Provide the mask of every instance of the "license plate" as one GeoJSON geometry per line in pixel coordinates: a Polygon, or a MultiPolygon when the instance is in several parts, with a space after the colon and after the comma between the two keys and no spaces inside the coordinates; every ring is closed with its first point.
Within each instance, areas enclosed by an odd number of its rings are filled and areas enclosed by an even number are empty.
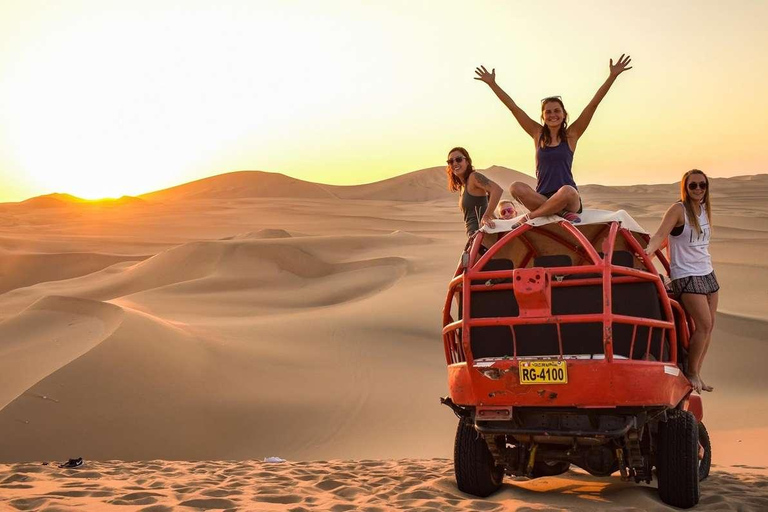
{"type": "Polygon", "coordinates": [[[565,361],[559,360],[551,361],[522,361],[519,366],[520,384],[563,384],[567,383],[567,366],[565,361]]]}

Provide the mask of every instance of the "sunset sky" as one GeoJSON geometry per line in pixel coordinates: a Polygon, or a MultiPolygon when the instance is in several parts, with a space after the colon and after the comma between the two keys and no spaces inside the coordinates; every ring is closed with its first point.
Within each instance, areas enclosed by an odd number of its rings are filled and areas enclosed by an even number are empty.
{"type": "Polygon", "coordinates": [[[226,172],[245,169],[279,172],[305,180],[336,184],[366,183],[443,163],[451,146],[466,146],[479,168],[496,164],[534,174],[534,145],[486,85],[473,79],[475,66],[495,67],[499,84],[537,121],[541,97],[561,94],[573,121],[608,75],[608,61],[624,52],[631,54],[634,68],[620,76],[599,109],[576,154],[574,172],[577,183],[622,184],[672,182],[693,166],[717,177],[768,172],[768,30],[768,2],[762,1],[548,1],[389,1],[371,2],[324,0],[241,1],[99,0],[3,0],[0,4],[0,203],[53,192],[66,192],[88,198],[135,195],[226,172]]]}

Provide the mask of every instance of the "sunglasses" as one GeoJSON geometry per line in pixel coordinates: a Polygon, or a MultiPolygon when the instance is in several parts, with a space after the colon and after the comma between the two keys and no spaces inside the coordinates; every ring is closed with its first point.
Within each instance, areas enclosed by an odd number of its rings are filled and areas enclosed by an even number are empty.
{"type": "Polygon", "coordinates": [[[707,186],[707,182],[690,182],[688,185],[688,189],[691,190],[696,190],[698,187],[702,190],[706,190],[708,185],[707,186]]]}
{"type": "Polygon", "coordinates": [[[463,156],[456,156],[458,157],[448,159],[447,162],[448,165],[453,165],[454,162],[458,164],[460,164],[467,159],[463,156]]]}
{"type": "Polygon", "coordinates": [[[562,97],[560,96],[549,96],[551,97],[546,97],[541,100],[542,105],[543,104],[549,101],[561,100],[562,102],[562,97]]]}
{"type": "Polygon", "coordinates": [[[504,215],[516,213],[514,208],[505,208],[500,211],[501,215],[504,215]]]}

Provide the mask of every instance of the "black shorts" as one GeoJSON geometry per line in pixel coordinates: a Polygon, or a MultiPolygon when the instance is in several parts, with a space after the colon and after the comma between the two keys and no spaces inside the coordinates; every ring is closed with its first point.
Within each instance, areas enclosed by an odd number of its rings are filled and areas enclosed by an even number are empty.
{"type": "Polygon", "coordinates": [[[715,275],[714,271],[709,274],[704,276],[692,276],[676,279],[670,282],[669,286],[673,293],[674,297],[678,298],[685,293],[707,295],[717,292],[720,287],[715,275]]]}
{"type": "MultiPolygon", "coordinates": [[[[554,192],[540,193],[544,196],[548,199],[554,195],[557,191],[552,191],[554,192]]],[[[583,204],[579,193],[579,197],[580,203],[579,208],[577,212],[574,212],[579,214],[583,212],[583,204]]]]}

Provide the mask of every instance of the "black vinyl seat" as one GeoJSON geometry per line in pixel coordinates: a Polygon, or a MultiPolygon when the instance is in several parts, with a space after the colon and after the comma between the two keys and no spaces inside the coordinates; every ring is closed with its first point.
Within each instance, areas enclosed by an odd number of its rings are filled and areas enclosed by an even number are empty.
{"type": "Polygon", "coordinates": [[[547,255],[535,257],[533,263],[533,267],[561,267],[572,266],[572,260],[570,256],[561,254],[556,255],[547,255]]]}
{"type": "MultiPolygon", "coordinates": [[[[612,256],[612,264],[615,265],[628,267],[633,268],[634,266],[634,258],[633,254],[628,251],[619,250],[614,252],[612,256]]],[[[599,253],[601,257],[604,257],[603,253],[599,253]]]]}

